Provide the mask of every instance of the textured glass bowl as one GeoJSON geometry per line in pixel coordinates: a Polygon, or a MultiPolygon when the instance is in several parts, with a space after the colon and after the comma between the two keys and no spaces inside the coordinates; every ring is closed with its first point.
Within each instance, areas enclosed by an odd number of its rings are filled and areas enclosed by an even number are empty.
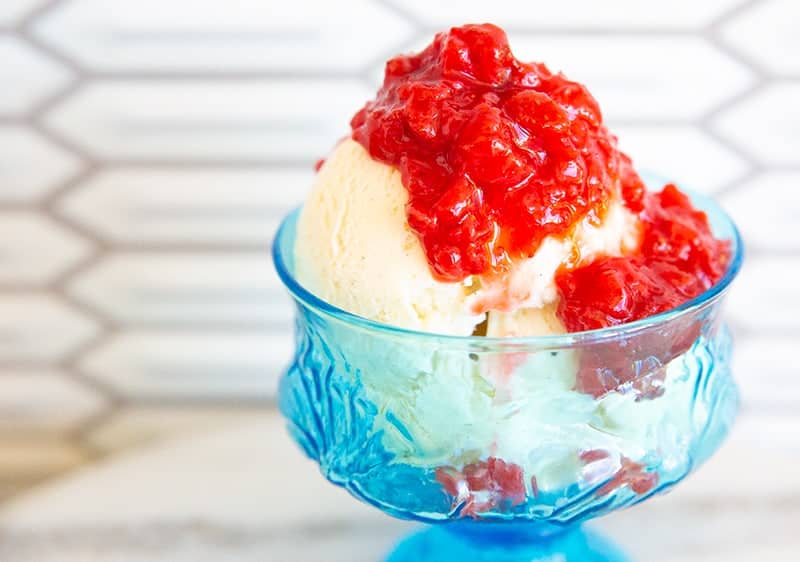
{"type": "Polygon", "coordinates": [[[714,452],[728,432],[737,411],[738,396],[729,368],[731,338],[719,315],[724,295],[741,264],[741,242],[733,222],[710,200],[693,195],[694,204],[706,211],[717,236],[730,240],[733,258],[725,278],[701,296],[670,312],[619,327],[566,335],[529,338],[454,337],[408,331],[369,321],[325,303],[299,285],[294,276],[293,247],[298,210],[286,217],[274,242],[274,259],[279,275],[296,301],[296,355],[280,383],[279,404],[293,438],[319,466],[327,479],[382,510],[398,517],[451,524],[407,540],[390,560],[446,560],[461,547],[460,560],[520,560],[560,552],[563,560],[617,560],[610,548],[586,535],[560,532],[568,526],[638,502],[672,487],[714,452]]]}

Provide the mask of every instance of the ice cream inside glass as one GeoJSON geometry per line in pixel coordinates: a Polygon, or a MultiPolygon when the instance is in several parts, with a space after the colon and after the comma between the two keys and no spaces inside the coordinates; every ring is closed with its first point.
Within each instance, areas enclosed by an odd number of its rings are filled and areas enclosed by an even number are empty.
{"type": "Polygon", "coordinates": [[[719,446],[735,416],[738,395],[729,370],[730,338],[719,317],[722,300],[741,263],[741,245],[735,226],[711,200],[686,194],[672,183],[650,191],[605,125],[598,104],[584,86],[535,63],[521,63],[512,54],[502,29],[487,24],[458,27],[437,35],[425,51],[388,60],[383,87],[351,120],[352,131],[321,164],[308,201],[284,221],[273,246],[276,268],[297,302],[297,355],[281,382],[280,403],[291,433],[330,480],[392,515],[446,524],[405,541],[389,560],[529,560],[558,555],[560,560],[619,560],[621,555],[602,541],[574,530],[572,524],[642,500],[677,483],[719,446]]]}

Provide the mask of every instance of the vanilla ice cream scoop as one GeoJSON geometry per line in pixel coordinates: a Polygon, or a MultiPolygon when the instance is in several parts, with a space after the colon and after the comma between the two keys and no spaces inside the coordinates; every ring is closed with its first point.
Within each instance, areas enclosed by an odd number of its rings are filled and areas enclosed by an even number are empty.
{"type": "Polygon", "coordinates": [[[454,335],[470,335],[486,315],[472,312],[467,304],[470,289],[466,283],[446,283],[434,279],[418,238],[408,225],[406,217],[407,193],[398,170],[372,159],[365,149],[351,138],[340,143],[320,169],[311,193],[304,206],[298,223],[295,251],[298,280],[313,293],[335,306],[372,320],[408,329],[454,335]]]}

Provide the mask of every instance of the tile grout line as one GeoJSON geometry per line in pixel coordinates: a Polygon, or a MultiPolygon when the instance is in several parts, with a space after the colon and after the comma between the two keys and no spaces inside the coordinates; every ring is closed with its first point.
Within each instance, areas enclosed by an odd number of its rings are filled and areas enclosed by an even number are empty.
{"type": "Polygon", "coordinates": [[[282,334],[291,333],[291,329],[283,324],[240,321],[214,320],[192,322],[184,321],[171,322],[149,321],[127,321],[123,323],[116,323],[116,327],[108,333],[114,335],[119,334],[140,333],[144,332],[150,334],[166,332],[172,334],[184,336],[188,335],[213,334],[221,332],[239,334],[260,334],[266,337],[282,334]]]}
{"type": "Polygon", "coordinates": [[[789,173],[800,173],[800,162],[795,163],[773,163],[768,166],[768,172],[789,173]]]}
{"type": "MultiPolygon", "coordinates": [[[[39,53],[39,55],[49,59],[59,64],[66,69],[75,77],[81,80],[85,79],[87,75],[86,70],[75,60],[53,48],[34,33],[27,23],[16,31],[16,35],[29,46],[39,53]]],[[[60,3],[61,0],[55,0],[55,4],[60,3]]]]}
{"type": "Polygon", "coordinates": [[[767,81],[757,79],[751,84],[741,90],[726,98],[710,110],[699,120],[698,124],[705,129],[713,128],[715,120],[725,113],[735,108],[745,102],[749,99],[758,95],[770,86],[767,81]]]}
{"type": "Polygon", "coordinates": [[[166,69],[157,71],[129,70],[112,71],[104,70],[98,70],[88,71],[86,76],[92,82],[108,82],[147,81],[168,83],[185,81],[190,82],[241,82],[270,81],[323,82],[354,82],[359,80],[359,72],[350,70],[344,71],[329,71],[325,69],[303,70],[245,70],[241,71],[229,70],[195,70],[189,71],[177,69],[166,69]]]}
{"type": "Polygon", "coordinates": [[[160,408],[187,411],[204,408],[218,407],[240,411],[257,411],[273,412],[277,407],[277,400],[275,396],[265,395],[248,398],[239,397],[225,398],[210,396],[197,397],[175,396],[129,396],[124,399],[125,408],[160,408]]]}
{"type": "MultiPolygon", "coordinates": [[[[148,242],[109,241],[97,239],[104,258],[113,253],[142,254],[200,254],[223,255],[236,254],[240,256],[265,256],[269,258],[272,240],[251,243],[177,242],[164,241],[155,243],[148,242]]],[[[83,237],[83,232],[91,232],[69,219],[59,218],[57,222],[69,230],[83,237]]],[[[81,274],[90,267],[79,266],[80,271],[76,271],[71,277],[81,274]]],[[[0,210],[4,209],[0,205],[0,210]]]]}
{"type": "Polygon", "coordinates": [[[43,121],[43,115],[39,115],[31,120],[28,126],[33,130],[56,146],[78,158],[86,165],[89,165],[94,161],[89,152],[83,148],[50,129],[43,121]]]}
{"type": "Polygon", "coordinates": [[[763,168],[759,166],[751,166],[737,177],[727,182],[714,191],[714,197],[723,198],[736,192],[743,186],[763,173],[763,168]]]}
{"type": "Polygon", "coordinates": [[[701,128],[707,135],[721,144],[740,157],[745,162],[751,165],[753,169],[760,171],[764,169],[764,165],[750,154],[748,150],[740,146],[736,142],[731,140],[723,134],[719,133],[713,125],[707,124],[701,128]]]}
{"type": "MultiPolygon", "coordinates": [[[[73,75],[67,83],[60,89],[47,96],[37,104],[30,110],[25,118],[31,125],[38,122],[44,122],[45,115],[81,90],[84,82],[82,78],[73,75]]],[[[81,156],[76,153],[75,156],[81,156]]]]}
{"type": "Polygon", "coordinates": [[[730,46],[727,41],[715,32],[710,32],[703,38],[718,51],[751,72],[756,82],[762,84],[769,81],[772,77],[771,73],[764,69],[761,64],[746,54],[730,46]]]}
{"type": "MultiPolygon", "coordinates": [[[[95,163],[87,160],[81,160],[81,168],[72,175],[52,185],[45,197],[40,200],[40,204],[46,213],[63,225],[65,220],[61,215],[58,208],[62,200],[94,178],[98,172],[100,167],[95,163]]],[[[102,242],[99,237],[93,234],[89,235],[88,231],[81,234],[91,238],[97,243],[102,242]]],[[[75,225],[71,225],[70,230],[77,231],[75,225]]]]}
{"type": "Polygon", "coordinates": [[[95,414],[85,419],[71,430],[69,437],[72,442],[82,450],[87,451],[91,456],[92,461],[102,459],[108,456],[108,452],[101,447],[96,446],[91,440],[92,434],[96,431],[111,423],[123,411],[127,408],[127,402],[123,399],[116,397],[107,400],[104,408],[95,414]]]}
{"type": "MultiPolygon", "coordinates": [[[[164,169],[213,169],[236,170],[261,169],[268,170],[296,170],[313,171],[314,159],[289,159],[285,158],[271,159],[223,159],[219,160],[211,159],[191,159],[175,158],[161,159],[143,158],[131,159],[109,158],[91,158],[92,165],[95,170],[104,171],[109,168],[164,169]]],[[[71,142],[60,139],[60,146],[72,147],[71,142]]]]}
{"type": "Polygon", "coordinates": [[[424,28],[424,22],[413,13],[401,7],[393,0],[373,0],[374,3],[387,11],[404,20],[408,23],[416,27],[418,32],[424,28]]]}
{"type": "Polygon", "coordinates": [[[38,0],[40,1],[27,12],[14,27],[15,31],[21,32],[30,27],[37,20],[45,16],[49,13],[57,9],[65,0],[38,0]]]}
{"type": "MultiPolygon", "coordinates": [[[[577,36],[583,37],[620,38],[659,38],[694,37],[698,35],[698,30],[690,27],[647,27],[641,26],[636,28],[626,27],[575,27],[565,26],[543,27],[516,27],[512,25],[507,25],[502,28],[509,34],[548,37],[573,38],[577,36]]],[[[432,32],[437,28],[431,26],[425,31],[432,32]]]]}
{"type": "Polygon", "coordinates": [[[763,0],[742,0],[742,1],[726,10],[712,21],[705,29],[706,32],[719,30],[730,22],[738,18],[743,14],[750,11],[759,5],[763,3],[763,0]]]}

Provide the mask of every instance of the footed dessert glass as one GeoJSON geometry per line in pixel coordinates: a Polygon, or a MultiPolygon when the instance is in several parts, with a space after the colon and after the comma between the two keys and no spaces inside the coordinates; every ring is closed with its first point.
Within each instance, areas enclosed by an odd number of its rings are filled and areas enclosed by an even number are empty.
{"type": "Polygon", "coordinates": [[[388,557],[389,562],[518,561],[600,562],[625,560],[622,553],[601,537],[581,529],[580,523],[669,490],[716,450],[728,432],[738,408],[738,394],[730,372],[731,336],[719,317],[724,294],[741,266],[742,244],[734,224],[711,200],[693,195],[693,203],[706,212],[717,237],[730,240],[732,260],[724,278],[705,293],[674,310],[619,327],[547,337],[503,338],[443,336],[400,329],[366,320],[330,305],[303,288],[295,279],[293,249],[298,210],[286,217],[272,247],[277,271],[296,302],[296,355],[280,383],[279,402],[292,437],[319,466],[324,476],[356,497],[392,515],[435,524],[403,541],[388,557]]]}

